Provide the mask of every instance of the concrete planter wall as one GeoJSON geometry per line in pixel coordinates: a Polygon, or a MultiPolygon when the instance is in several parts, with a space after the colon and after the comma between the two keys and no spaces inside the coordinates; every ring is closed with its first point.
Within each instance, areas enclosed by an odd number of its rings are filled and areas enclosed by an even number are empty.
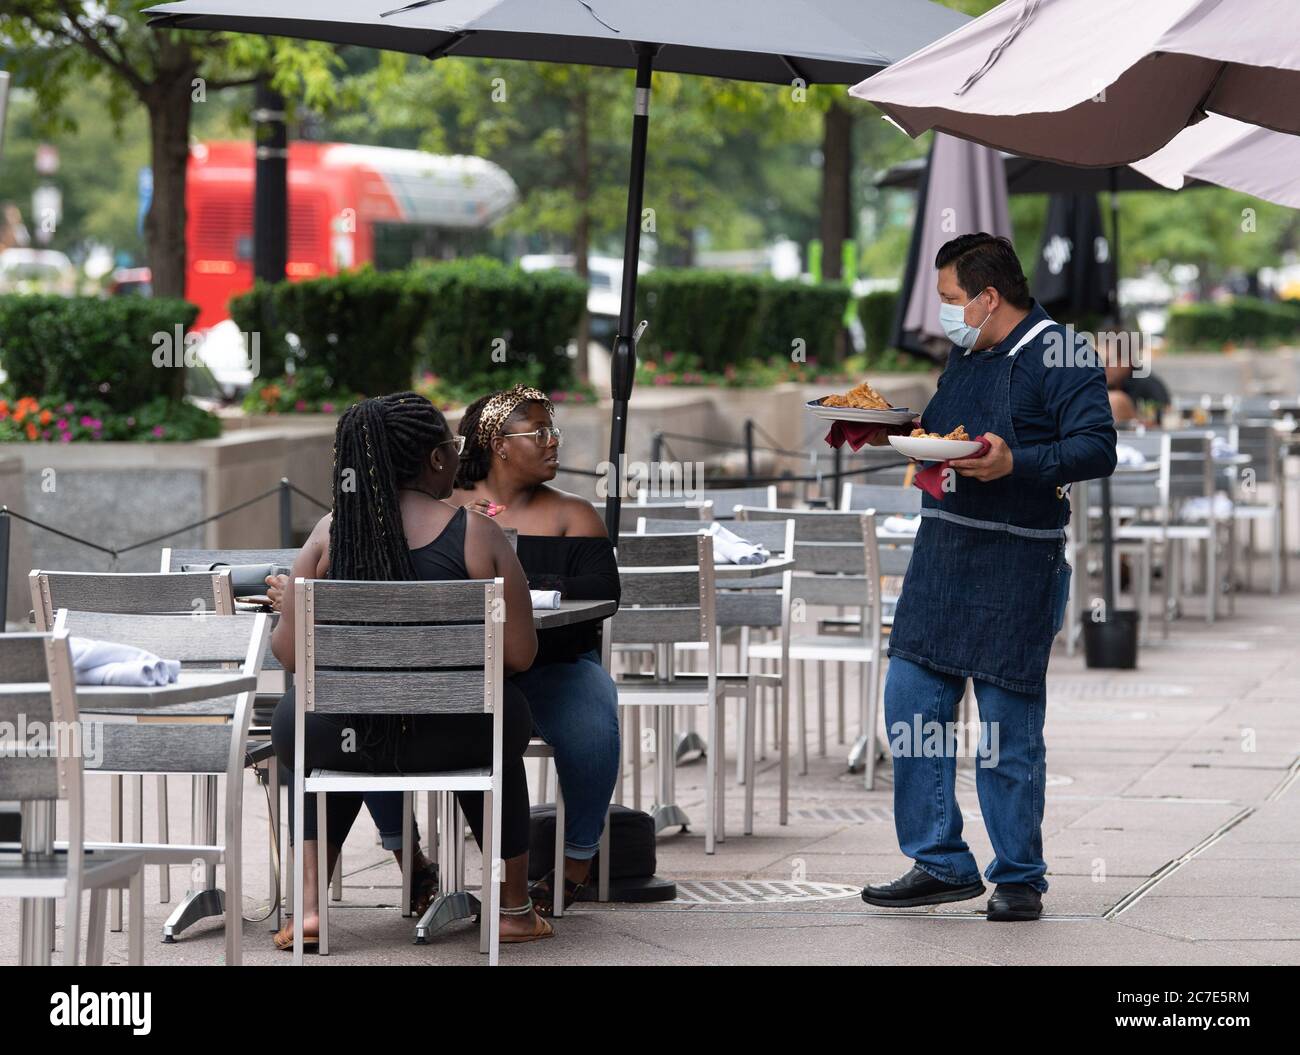
{"type": "Polygon", "coordinates": [[[1293,397],[1300,392],[1300,350],[1285,348],[1265,351],[1248,350],[1220,353],[1188,353],[1162,354],[1155,358],[1151,368],[1174,395],[1193,397],[1208,393],[1219,395],[1277,394],[1293,397]]]}

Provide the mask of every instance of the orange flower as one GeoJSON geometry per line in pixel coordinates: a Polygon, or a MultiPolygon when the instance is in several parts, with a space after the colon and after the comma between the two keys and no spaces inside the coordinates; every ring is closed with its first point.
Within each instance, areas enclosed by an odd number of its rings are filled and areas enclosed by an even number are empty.
{"type": "Polygon", "coordinates": [[[38,429],[34,422],[29,422],[26,427],[26,434],[29,440],[36,440],[38,435],[38,429]]]}
{"type": "Polygon", "coordinates": [[[43,426],[48,425],[51,421],[53,417],[52,412],[47,408],[40,411],[39,418],[40,424],[43,426]]]}

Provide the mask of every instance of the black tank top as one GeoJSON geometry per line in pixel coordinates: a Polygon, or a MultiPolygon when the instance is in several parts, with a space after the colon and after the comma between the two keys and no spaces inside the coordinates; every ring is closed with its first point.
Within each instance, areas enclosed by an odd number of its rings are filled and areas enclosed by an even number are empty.
{"type": "Polygon", "coordinates": [[[424,546],[411,549],[411,557],[418,579],[430,581],[467,580],[471,578],[464,559],[467,510],[464,506],[458,508],[448,524],[436,538],[424,546]]]}

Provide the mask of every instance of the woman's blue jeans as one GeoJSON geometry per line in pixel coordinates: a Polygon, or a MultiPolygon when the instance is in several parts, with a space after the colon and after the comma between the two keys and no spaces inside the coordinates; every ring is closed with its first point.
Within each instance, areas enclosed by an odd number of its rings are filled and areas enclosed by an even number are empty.
{"type": "MultiPolygon", "coordinates": [[[[554,762],[566,804],[565,855],[582,861],[595,856],[617,778],[620,752],[616,686],[600,662],[599,652],[592,650],[574,661],[540,664],[510,679],[527,698],[536,731],[555,749],[554,762]]],[[[365,793],[364,799],[386,849],[401,848],[402,794],[394,792],[365,793]]]]}
{"type": "MultiPolygon", "coordinates": [[[[898,656],[890,659],[884,694],[886,732],[893,760],[895,825],[900,848],[919,868],[944,882],[963,885],[979,880],[978,866],[962,836],[963,819],[955,797],[957,706],[964,692],[965,678],[937,672],[898,656]]],[[[977,798],[995,856],[983,874],[990,883],[1028,884],[1041,892],[1048,890],[1041,832],[1045,800],[1045,746],[1043,731],[1046,703],[1045,689],[1035,694],[1018,693],[974,678],[980,721],[979,749],[975,757],[977,798]]]]}

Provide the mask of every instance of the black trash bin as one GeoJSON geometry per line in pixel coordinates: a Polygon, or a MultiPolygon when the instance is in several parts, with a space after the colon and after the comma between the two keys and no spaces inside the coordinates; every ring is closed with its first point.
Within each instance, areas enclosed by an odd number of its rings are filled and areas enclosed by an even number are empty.
{"type": "Polygon", "coordinates": [[[1113,669],[1136,669],[1137,663],[1139,622],[1137,611],[1112,611],[1106,621],[1083,620],[1083,633],[1086,665],[1090,668],[1113,669]]]}

